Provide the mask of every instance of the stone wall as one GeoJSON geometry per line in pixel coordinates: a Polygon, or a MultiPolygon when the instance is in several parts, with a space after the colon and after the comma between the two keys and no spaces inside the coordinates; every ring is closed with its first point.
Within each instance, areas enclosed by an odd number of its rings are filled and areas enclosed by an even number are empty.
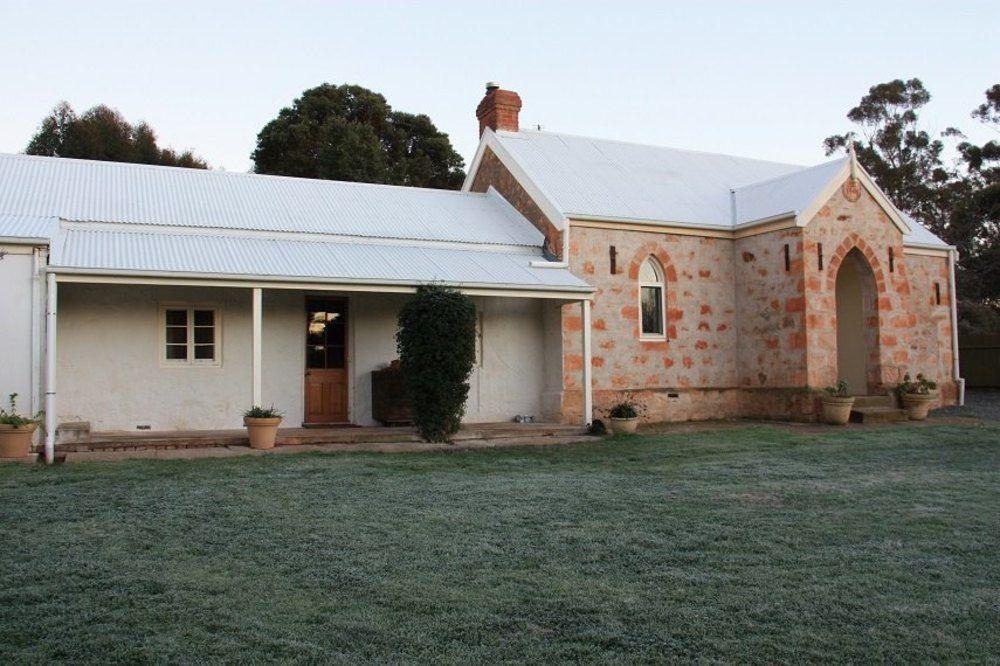
{"type": "Polygon", "coordinates": [[[509,203],[545,235],[550,250],[561,257],[563,250],[562,233],[546,215],[511,173],[488,147],[486,148],[470,189],[474,192],[486,192],[490,186],[494,187],[509,203]]]}
{"type": "MultiPolygon", "coordinates": [[[[868,310],[868,392],[884,392],[895,386],[905,372],[922,372],[940,382],[944,403],[954,403],[947,259],[904,253],[902,233],[865,189],[850,184],[836,191],[806,227],[790,227],[736,239],[659,232],[588,223],[571,225],[568,261],[572,272],[597,288],[592,307],[592,359],[595,417],[603,417],[606,409],[628,390],[648,405],[648,421],[668,421],[742,416],[810,420],[817,416],[822,389],[838,380],[837,355],[836,277],[842,261],[856,247],[870,271],[868,310]],[[640,339],[638,270],[648,256],[655,256],[665,272],[666,306],[666,340],[640,339]],[[615,250],[617,270],[611,271],[611,247],[615,250]],[[939,283],[940,304],[933,286],[939,283]]],[[[559,317],[562,340],[561,417],[573,423],[582,417],[582,318],[578,304],[564,306],[559,317]]],[[[498,160],[488,149],[472,188],[480,192],[493,185],[549,238],[553,247],[560,247],[560,234],[498,160]]]]}
{"type": "Polygon", "coordinates": [[[955,393],[951,377],[951,333],[949,317],[947,259],[943,257],[926,257],[904,253],[902,232],[895,226],[875,199],[863,188],[857,201],[850,201],[845,194],[849,187],[838,189],[804,229],[808,384],[813,387],[822,387],[837,382],[836,311],[835,293],[837,272],[846,254],[856,248],[864,257],[874,276],[877,294],[877,319],[868,323],[872,330],[878,329],[874,376],[870,380],[869,391],[885,391],[895,386],[906,372],[922,372],[948,386],[942,386],[944,400],[953,402],[955,393]],[[941,305],[935,304],[934,281],[940,282],[941,305]],[[823,265],[818,260],[822,243],[823,265]]]}
{"type": "MultiPolygon", "coordinates": [[[[570,270],[597,288],[592,311],[592,356],[594,399],[598,415],[626,389],[640,395],[649,407],[651,420],[682,420],[735,415],[739,411],[736,387],[736,318],[732,242],[727,239],[573,226],[570,237],[570,270]],[[640,265],[650,256],[655,256],[665,272],[666,300],[666,340],[653,341],[640,339],[638,275],[640,265]],[[611,273],[610,247],[615,246],[617,272],[611,273]]],[[[575,420],[581,413],[582,323],[578,306],[565,306],[563,316],[564,419],[575,420]]]]}
{"type": "Polygon", "coordinates": [[[785,388],[806,386],[805,301],[802,250],[802,228],[793,227],[738,239],[735,243],[735,284],[738,319],[738,385],[747,388],[785,388]],[[788,266],[785,261],[785,245],[788,245],[788,266]]]}

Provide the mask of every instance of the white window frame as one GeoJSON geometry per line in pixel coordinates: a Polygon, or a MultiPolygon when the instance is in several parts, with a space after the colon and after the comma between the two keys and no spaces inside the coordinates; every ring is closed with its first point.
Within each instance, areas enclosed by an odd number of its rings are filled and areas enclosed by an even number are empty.
{"type": "Polygon", "coordinates": [[[164,367],[218,367],[222,365],[222,353],[221,312],[218,306],[207,304],[169,303],[162,303],[159,307],[159,350],[158,354],[160,365],[164,367]],[[166,354],[167,348],[167,333],[166,314],[167,310],[187,310],[187,335],[186,339],[187,353],[187,359],[168,359],[166,354]],[[214,324],[213,329],[213,339],[214,359],[194,359],[194,311],[213,311],[214,324]]]}
{"type": "Polygon", "coordinates": [[[647,341],[667,341],[667,333],[666,284],[663,269],[656,257],[650,255],[644,261],[639,270],[640,277],[637,292],[637,303],[639,319],[638,326],[640,340],[647,341]],[[661,333],[643,333],[643,318],[642,295],[643,287],[657,287],[660,291],[661,302],[660,315],[660,323],[661,333]],[[657,278],[655,282],[641,280],[642,268],[646,263],[650,263],[657,278]]]}

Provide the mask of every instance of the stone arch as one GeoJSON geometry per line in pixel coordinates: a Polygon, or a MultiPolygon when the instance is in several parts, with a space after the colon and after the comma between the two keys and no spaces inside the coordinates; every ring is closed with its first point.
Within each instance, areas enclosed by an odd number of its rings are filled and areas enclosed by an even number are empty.
{"type": "Polygon", "coordinates": [[[861,248],[855,246],[847,251],[837,263],[834,281],[834,293],[836,312],[837,369],[838,378],[847,380],[851,393],[864,396],[880,384],[880,329],[879,304],[880,292],[876,276],[869,259],[861,248]]]}
{"type": "Polygon", "coordinates": [[[827,289],[835,293],[837,275],[844,259],[850,251],[856,249],[866,260],[875,280],[878,294],[884,296],[887,292],[884,270],[876,254],[865,240],[856,233],[852,233],[845,238],[831,257],[827,266],[827,289]]]}
{"type": "Polygon", "coordinates": [[[677,271],[668,253],[663,249],[661,244],[652,241],[648,241],[639,246],[632,256],[630,261],[628,274],[630,281],[636,290],[636,299],[638,292],[639,269],[649,257],[654,257],[658,262],[663,274],[666,300],[666,340],[677,339],[676,328],[674,323],[684,315],[678,306],[677,271]]]}

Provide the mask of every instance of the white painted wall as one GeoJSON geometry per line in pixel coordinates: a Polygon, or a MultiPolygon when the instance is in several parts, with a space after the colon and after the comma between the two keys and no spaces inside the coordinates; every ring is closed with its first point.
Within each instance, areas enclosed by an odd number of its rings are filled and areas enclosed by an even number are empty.
{"type": "Polygon", "coordinates": [[[0,400],[5,408],[8,394],[18,393],[18,411],[23,414],[33,413],[40,409],[33,391],[32,380],[33,346],[32,333],[32,319],[37,313],[37,304],[33,304],[32,292],[33,274],[33,248],[13,245],[0,245],[0,344],[0,400]]]}
{"type": "MultiPolygon", "coordinates": [[[[148,425],[154,430],[240,428],[241,414],[251,400],[250,335],[250,290],[237,289],[61,284],[59,294],[58,369],[59,383],[59,422],[90,421],[93,430],[134,430],[138,424],[148,425]],[[219,367],[164,367],[160,362],[159,306],[168,302],[217,307],[220,313],[222,362],[219,367]]],[[[541,301],[524,299],[478,298],[484,321],[482,365],[473,372],[466,422],[509,420],[517,413],[540,417],[545,367],[544,327],[541,301]]],[[[305,293],[296,291],[265,290],[263,301],[263,402],[285,411],[287,426],[299,425],[303,415],[305,293]]],[[[351,346],[351,418],[358,425],[372,425],[370,373],[395,359],[396,315],[406,296],[387,294],[349,294],[349,331],[351,346]]]]}

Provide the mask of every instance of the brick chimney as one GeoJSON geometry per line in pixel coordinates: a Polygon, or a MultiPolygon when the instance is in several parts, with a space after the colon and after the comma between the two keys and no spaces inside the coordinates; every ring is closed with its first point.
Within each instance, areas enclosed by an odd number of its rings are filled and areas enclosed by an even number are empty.
{"type": "Polygon", "coordinates": [[[497,130],[519,131],[518,115],[522,105],[520,96],[516,92],[500,89],[499,83],[490,82],[486,83],[486,93],[476,110],[476,114],[479,121],[479,132],[481,137],[486,127],[497,130]]]}

